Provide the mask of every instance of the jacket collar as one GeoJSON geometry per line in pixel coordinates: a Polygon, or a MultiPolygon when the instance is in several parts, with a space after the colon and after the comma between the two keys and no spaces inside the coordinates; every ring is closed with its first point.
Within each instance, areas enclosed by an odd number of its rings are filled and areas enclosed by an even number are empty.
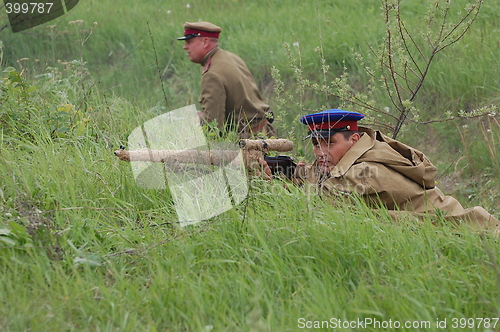
{"type": "Polygon", "coordinates": [[[216,46],[206,54],[200,62],[201,66],[205,66],[209,60],[210,59],[212,58],[214,54],[218,51],[219,47],[217,46],[216,46]]]}

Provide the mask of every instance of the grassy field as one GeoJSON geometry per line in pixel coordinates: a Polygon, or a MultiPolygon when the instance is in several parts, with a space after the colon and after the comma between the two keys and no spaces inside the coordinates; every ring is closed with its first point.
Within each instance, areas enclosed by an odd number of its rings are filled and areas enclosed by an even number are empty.
{"type": "MultiPolygon", "coordinates": [[[[68,14],[50,23],[18,34],[1,30],[0,140],[0,331],[257,331],[338,330],[445,330],[500,331],[500,248],[497,238],[475,234],[465,227],[454,228],[437,220],[392,222],[386,211],[372,211],[360,203],[325,200],[281,181],[250,180],[248,199],[227,212],[197,225],[180,228],[170,190],[145,190],[136,185],[129,165],[112,155],[134,128],[162,113],[197,102],[200,69],[188,60],[177,38],[185,21],[209,20],[223,27],[222,47],[243,57],[254,74],[263,93],[282,121],[278,127],[296,142],[295,157],[310,158],[310,146],[299,138],[305,133],[293,121],[307,110],[337,105],[311,92],[282,105],[274,90],[271,67],[277,68],[290,92],[297,87],[283,44],[288,43],[301,63],[304,75],[319,83],[341,73],[344,65],[362,90],[363,68],[355,61],[350,48],[365,55],[384,35],[379,1],[304,1],[279,0],[194,2],[130,1],[120,2],[84,0],[68,14]],[[318,45],[331,70],[328,77],[323,76],[318,45]]],[[[400,139],[426,152],[438,167],[438,186],[459,198],[465,206],[481,205],[500,218],[500,127],[498,115],[474,119],[407,127],[400,139]]],[[[438,118],[446,109],[469,110],[499,102],[500,3],[486,0],[476,22],[461,41],[435,59],[418,103],[424,118],[438,118]]],[[[422,26],[427,1],[402,1],[408,25],[415,28],[422,26]]],[[[454,12],[462,8],[466,1],[452,1],[454,12]]]]}

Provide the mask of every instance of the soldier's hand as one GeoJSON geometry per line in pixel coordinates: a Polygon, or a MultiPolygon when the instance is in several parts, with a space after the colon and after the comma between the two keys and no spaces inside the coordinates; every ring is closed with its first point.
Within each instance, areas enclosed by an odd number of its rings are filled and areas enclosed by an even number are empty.
{"type": "Polygon", "coordinates": [[[295,171],[295,172],[292,178],[294,183],[298,185],[302,185],[307,178],[308,173],[306,161],[299,161],[296,166],[295,171]]]}
{"type": "Polygon", "coordinates": [[[265,160],[265,159],[260,157],[258,160],[257,160],[260,165],[260,172],[263,178],[267,180],[271,180],[272,178],[272,172],[268,164],[265,160]]]}
{"type": "Polygon", "coordinates": [[[249,176],[259,177],[264,179],[267,180],[271,180],[272,178],[272,172],[266,161],[262,157],[261,159],[260,157],[255,160],[247,165],[248,172],[249,176]]]}

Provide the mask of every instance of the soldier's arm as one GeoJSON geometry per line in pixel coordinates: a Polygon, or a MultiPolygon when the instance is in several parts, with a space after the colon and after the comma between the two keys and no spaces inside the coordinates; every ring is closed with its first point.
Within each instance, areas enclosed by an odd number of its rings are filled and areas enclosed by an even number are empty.
{"type": "Polygon", "coordinates": [[[222,129],[224,125],[225,118],[226,98],[226,90],[224,84],[218,76],[208,72],[203,75],[201,85],[200,101],[202,105],[202,111],[200,115],[201,119],[205,122],[208,123],[216,120],[218,127],[222,129]]]}

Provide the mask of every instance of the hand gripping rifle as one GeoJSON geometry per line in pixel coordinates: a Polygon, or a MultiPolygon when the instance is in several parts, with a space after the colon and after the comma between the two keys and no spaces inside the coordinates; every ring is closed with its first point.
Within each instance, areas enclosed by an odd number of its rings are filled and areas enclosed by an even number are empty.
{"type": "MultiPolygon", "coordinates": [[[[216,165],[220,166],[230,163],[238,164],[238,157],[239,151],[227,150],[217,150],[201,151],[192,149],[190,150],[155,150],[145,149],[129,151],[123,147],[113,153],[121,160],[126,161],[142,161],[172,163],[176,162],[181,163],[194,163],[206,165],[216,165]]],[[[290,178],[293,174],[296,166],[291,157],[282,155],[274,157],[267,156],[269,151],[281,152],[285,152],[293,150],[293,142],[286,139],[272,139],[258,140],[242,139],[239,144],[242,151],[244,164],[247,169],[254,171],[259,175],[262,165],[258,162],[259,158],[263,158],[268,164],[273,175],[278,176],[282,174],[290,178]]],[[[268,178],[264,172],[263,177],[268,178]]]]}
{"type": "Polygon", "coordinates": [[[252,140],[248,139],[244,139],[240,141],[240,147],[242,148],[247,167],[250,169],[254,169],[258,170],[260,166],[258,159],[263,157],[271,169],[272,175],[277,176],[284,175],[290,179],[294,173],[296,165],[291,156],[281,155],[272,157],[267,155],[269,151],[282,152],[287,152],[293,150],[293,144],[290,140],[282,139],[252,140]]]}

